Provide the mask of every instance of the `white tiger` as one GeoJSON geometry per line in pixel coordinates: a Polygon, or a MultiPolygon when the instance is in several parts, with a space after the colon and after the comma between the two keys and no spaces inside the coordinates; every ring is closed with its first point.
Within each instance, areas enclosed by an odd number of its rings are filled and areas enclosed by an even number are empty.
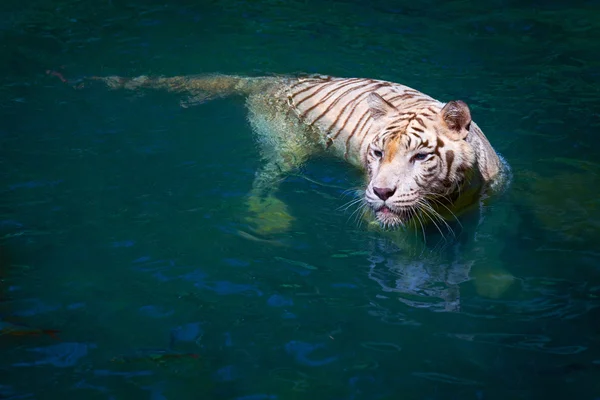
{"type": "Polygon", "coordinates": [[[443,103],[414,89],[393,82],[360,78],[340,78],[320,75],[300,77],[288,76],[251,77],[213,75],[205,76],[148,77],[127,78],[112,76],[90,78],[105,82],[109,87],[139,90],[147,88],[185,93],[198,103],[212,98],[237,94],[246,96],[249,120],[259,140],[265,164],[257,174],[249,198],[250,220],[260,233],[270,233],[286,229],[292,220],[284,204],[274,196],[282,176],[298,167],[312,155],[322,152],[332,153],[366,172],[366,182],[364,186],[364,203],[381,227],[392,228],[418,222],[433,221],[445,214],[453,214],[479,201],[483,194],[501,190],[507,181],[509,167],[493,148],[479,127],[472,121],[469,107],[460,100],[443,103]]]}

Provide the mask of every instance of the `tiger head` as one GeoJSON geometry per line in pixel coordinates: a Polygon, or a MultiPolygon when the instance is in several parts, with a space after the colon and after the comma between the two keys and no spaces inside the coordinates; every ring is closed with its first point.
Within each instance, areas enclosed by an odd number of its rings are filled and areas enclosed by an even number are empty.
{"type": "Polygon", "coordinates": [[[426,216],[435,212],[433,207],[444,202],[448,202],[468,178],[475,165],[475,152],[469,143],[465,140],[471,128],[471,115],[468,107],[463,101],[451,101],[441,108],[440,106],[420,107],[413,112],[401,112],[395,107],[376,93],[372,93],[368,99],[374,129],[377,133],[366,149],[366,164],[369,182],[365,192],[366,204],[374,213],[377,220],[383,227],[392,228],[405,225],[415,214],[420,213],[426,216]]]}

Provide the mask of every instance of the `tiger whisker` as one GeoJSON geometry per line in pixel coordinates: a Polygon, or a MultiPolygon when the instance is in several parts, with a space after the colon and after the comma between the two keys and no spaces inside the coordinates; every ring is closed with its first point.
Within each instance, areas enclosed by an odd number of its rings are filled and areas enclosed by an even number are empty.
{"type": "MultiPolygon", "coordinates": [[[[353,201],[351,205],[352,206],[357,205],[358,203],[358,207],[349,216],[347,221],[350,221],[354,216],[355,220],[355,223],[360,227],[364,215],[366,211],[366,204],[363,198],[359,198],[358,201],[353,201]]],[[[349,205],[346,209],[350,207],[349,205]]]]}
{"type": "Polygon", "coordinates": [[[413,223],[414,226],[415,240],[417,240],[417,223],[415,217],[416,217],[415,212],[413,209],[409,209],[408,212],[409,216],[408,217],[408,221],[413,223]]]}
{"type": "Polygon", "coordinates": [[[421,200],[417,203],[417,205],[424,214],[424,215],[428,216],[430,220],[434,225],[444,240],[446,240],[446,238],[438,224],[436,223],[434,218],[435,214],[431,215],[426,208],[424,202],[423,204],[421,200]]]}
{"type": "Polygon", "coordinates": [[[365,220],[365,214],[368,213],[369,210],[367,205],[365,204],[361,207],[362,209],[362,213],[361,211],[360,216],[357,215],[358,224],[358,228],[361,228],[365,220]]]}
{"type": "MultiPolygon", "coordinates": [[[[418,221],[421,226],[421,228],[423,235],[423,239],[426,245],[426,236],[424,228],[424,225],[419,215],[419,211],[420,211],[417,207],[417,209],[414,213],[414,215],[418,221]]],[[[416,228],[416,224],[415,222],[415,226],[416,228]]]]}
{"type": "Polygon", "coordinates": [[[454,212],[446,205],[440,200],[438,198],[426,195],[425,198],[426,200],[433,201],[437,204],[445,208],[452,216],[455,219],[462,229],[463,227],[460,221],[454,212]]]}
{"type": "Polygon", "coordinates": [[[337,208],[336,207],[336,211],[340,211],[341,210],[345,212],[346,211],[351,207],[359,203],[364,201],[364,199],[360,197],[359,198],[353,199],[337,208]]]}
{"type": "Polygon", "coordinates": [[[356,209],[357,210],[353,211],[351,215],[349,216],[348,220],[349,222],[351,218],[352,219],[354,224],[358,226],[360,226],[361,220],[362,215],[364,215],[364,211],[362,210],[362,206],[359,205],[356,209]]]}
{"type": "Polygon", "coordinates": [[[353,191],[355,195],[357,195],[363,192],[365,190],[359,187],[351,187],[341,192],[342,197],[344,197],[350,194],[352,194],[353,191]]]}
{"type": "Polygon", "coordinates": [[[424,206],[441,222],[442,222],[451,233],[453,237],[457,237],[454,231],[441,215],[424,199],[424,206]]]}
{"type": "Polygon", "coordinates": [[[426,200],[435,202],[435,204],[440,206],[446,209],[452,216],[463,229],[463,227],[459,219],[456,215],[442,200],[444,200],[448,203],[453,203],[446,195],[442,194],[438,194],[430,192],[423,192],[423,196],[426,200]]]}

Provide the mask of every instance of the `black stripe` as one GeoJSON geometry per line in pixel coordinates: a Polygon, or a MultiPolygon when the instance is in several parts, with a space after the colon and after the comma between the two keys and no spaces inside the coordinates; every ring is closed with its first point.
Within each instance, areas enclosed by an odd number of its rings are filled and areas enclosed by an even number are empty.
{"type": "MultiPolygon", "coordinates": [[[[343,109],[338,115],[334,122],[327,128],[326,133],[328,135],[332,128],[336,125],[346,109],[348,105],[354,103],[354,104],[342,126],[341,126],[333,136],[335,138],[343,131],[346,125],[351,118],[356,109],[360,103],[355,101],[369,91],[361,93],[349,102],[346,105],[343,109]]],[[[355,133],[353,129],[352,134],[355,133]]]]}
{"type": "Polygon", "coordinates": [[[352,87],[346,90],[341,94],[337,96],[334,100],[318,117],[311,122],[311,125],[317,122],[318,121],[328,113],[329,113],[334,106],[345,96],[349,93],[355,90],[364,88],[372,84],[372,82],[368,82],[368,83],[354,87],[352,87]]]}
{"type": "MultiPolygon", "coordinates": [[[[357,132],[358,136],[363,135],[363,141],[366,137],[367,132],[368,134],[368,128],[367,130],[363,132],[363,131],[371,120],[370,118],[367,118],[357,132]]],[[[361,142],[361,147],[362,145],[362,140],[361,142]]]]}
{"type": "MultiPolygon", "coordinates": [[[[364,122],[362,127],[358,129],[358,137],[362,137],[361,141],[359,145],[359,153],[362,148],[368,132],[363,132],[364,127],[365,127],[370,120],[370,118],[365,118],[364,122]]],[[[368,152],[363,153],[365,156],[363,161],[366,165],[366,159],[368,152]]],[[[370,117],[370,114],[367,110],[367,112],[370,117]]],[[[358,123],[355,129],[358,128],[358,123]]]]}
{"type": "Polygon", "coordinates": [[[319,83],[323,82],[322,81],[321,79],[315,78],[311,78],[307,79],[300,79],[295,83],[290,86],[289,89],[292,90],[296,87],[303,84],[308,83],[315,83],[315,81],[319,83]]]}
{"type": "Polygon", "coordinates": [[[291,94],[291,98],[293,99],[300,94],[301,94],[312,89],[313,89],[319,85],[324,85],[329,83],[331,82],[320,82],[316,83],[312,83],[306,87],[301,90],[298,91],[291,94]]]}
{"type": "MultiPolygon", "coordinates": [[[[339,120],[345,112],[347,108],[350,104],[354,103],[352,108],[344,123],[336,133],[334,136],[334,138],[338,136],[340,132],[342,132],[354,113],[357,107],[360,103],[356,101],[362,96],[368,95],[381,87],[390,85],[386,83],[381,83],[372,89],[369,89],[369,91],[365,91],[361,93],[353,99],[346,104],[338,115],[335,121],[326,129],[327,134],[337,124],[339,120]]],[[[354,135],[354,130],[353,130],[350,136],[354,135]]]]}
{"type": "Polygon", "coordinates": [[[299,107],[302,103],[308,100],[319,93],[323,90],[331,86],[341,82],[343,83],[345,81],[332,81],[328,82],[319,84],[322,85],[316,90],[296,103],[295,102],[295,107],[299,107]]]}
{"type": "Polygon", "coordinates": [[[401,99],[410,99],[416,96],[413,94],[405,93],[403,93],[399,95],[393,97],[388,100],[390,102],[401,99]]]}
{"type": "MultiPolygon", "coordinates": [[[[351,135],[353,135],[357,132],[360,125],[365,121],[362,120],[368,120],[368,118],[370,115],[370,111],[368,110],[365,112],[364,112],[360,119],[359,119],[351,133],[351,135]],[[367,117],[366,119],[364,118],[367,117]]],[[[336,135],[340,133],[342,131],[339,131],[336,135]]]]}
{"type": "Polygon", "coordinates": [[[418,147],[416,148],[419,149],[423,148],[427,148],[429,147],[429,143],[428,140],[422,140],[418,147]]]}
{"type": "MultiPolygon", "coordinates": [[[[343,80],[341,85],[333,89],[317,102],[312,106],[303,112],[300,116],[301,119],[303,119],[313,110],[321,104],[326,101],[337,92],[337,90],[362,80],[363,79],[357,78],[353,78],[349,80],[343,80]]],[[[300,103],[305,100],[304,98],[300,103]]],[[[298,105],[295,106],[298,107],[298,105]]]]}
{"type": "Polygon", "coordinates": [[[421,188],[425,189],[427,187],[423,184],[419,183],[418,179],[415,179],[415,183],[421,188]]]}
{"type": "Polygon", "coordinates": [[[446,158],[447,168],[446,179],[449,179],[449,176],[451,171],[451,167],[455,157],[454,155],[454,151],[450,150],[449,149],[446,153],[446,158]]]}
{"type": "Polygon", "coordinates": [[[422,142],[422,138],[419,134],[409,131],[405,132],[409,135],[411,135],[418,139],[421,143],[422,142]]]}

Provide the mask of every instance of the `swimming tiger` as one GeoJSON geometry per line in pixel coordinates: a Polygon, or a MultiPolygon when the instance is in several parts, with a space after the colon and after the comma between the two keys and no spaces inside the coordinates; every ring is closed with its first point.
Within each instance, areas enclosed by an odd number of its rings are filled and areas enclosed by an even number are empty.
{"type": "Polygon", "coordinates": [[[312,155],[325,152],[341,158],[364,171],[366,176],[362,198],[363,204],[380,227],[388,230],[407,225],[416,219],[422,224],[426,219],[433,222],[446,210],[454,215],[458,210],[477,203],[483,196],[501,190],[507,180],[509,166],[495,150],[472,118],[468,105],[459,99],[443,103],[410,87],[382,80],[362,78],[344,78],[321,75],[248,77],[225,75],[208,76],[140,77],[130,78],[111,76],[90,78],[103,82],[113,89],[161,89],[190,95],[190,103],[200,103],[214,98],[237,94],[245,96],[249,122],[257,137],[265,163],[256,175],[248,201],[250,215],[249,220],[260,233],[270,233],[287,228],[293,219],[284,204],[275,195],[281,178],[300,166],[312,155]]]}

